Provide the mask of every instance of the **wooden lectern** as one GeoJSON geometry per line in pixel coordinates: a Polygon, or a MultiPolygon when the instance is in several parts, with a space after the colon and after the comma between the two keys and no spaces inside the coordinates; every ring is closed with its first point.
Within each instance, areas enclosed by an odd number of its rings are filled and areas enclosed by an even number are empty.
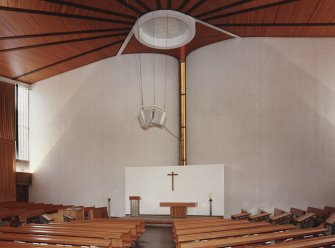
{"type": "Polygon", "coordinates": [[[197,202],[160,202],[160,207],[170,207],[170,214],[172,218],[185,218],[187,215],[187,207],[197,207],[197,202]]]}

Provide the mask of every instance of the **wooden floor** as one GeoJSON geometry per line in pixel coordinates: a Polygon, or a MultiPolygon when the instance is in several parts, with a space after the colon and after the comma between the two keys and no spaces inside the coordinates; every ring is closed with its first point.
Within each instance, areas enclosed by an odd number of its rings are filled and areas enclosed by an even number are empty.
{"type": "Polygon", "coordinates": [[[150,226],[146,226],[146,230],[145,232],[138,241],[136,246],[134,247],[136,248],[140,248],[138,247],[145,248],[175,248],[175,244],[173,239],[172,228],[170,227],[162,227],[150,226]]]}

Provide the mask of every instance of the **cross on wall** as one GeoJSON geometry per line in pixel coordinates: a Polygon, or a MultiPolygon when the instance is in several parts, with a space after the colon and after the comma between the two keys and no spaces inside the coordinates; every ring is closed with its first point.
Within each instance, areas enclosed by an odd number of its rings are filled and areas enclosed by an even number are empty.
{"type": "Polygon", "coordinates": [[[174,176],[178,176],[178,174],[173,172],[172,170],[172,173],[166,175],[171,176],[172,182],[172,191],[174,191],[174,176]]]}

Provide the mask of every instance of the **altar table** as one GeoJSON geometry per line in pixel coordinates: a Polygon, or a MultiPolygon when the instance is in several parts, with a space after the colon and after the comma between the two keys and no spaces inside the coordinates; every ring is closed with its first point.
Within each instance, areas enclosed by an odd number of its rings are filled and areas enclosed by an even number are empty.
{"type": "Polygon", "coordinates": [[[196,202],[160,202],[160,207],[170,207],[170,214],[172,218],[185,218],[187,214],[187,208],[190,207],[197,207],[198,203],[196,202]]]}

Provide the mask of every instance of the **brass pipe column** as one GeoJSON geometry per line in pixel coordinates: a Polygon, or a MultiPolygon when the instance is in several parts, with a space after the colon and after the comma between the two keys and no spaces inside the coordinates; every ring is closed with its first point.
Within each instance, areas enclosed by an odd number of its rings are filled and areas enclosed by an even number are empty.
{"type": "Polygon", "coordinates": [[[179,65],[180,63],[180,139],[181,137],[180,146],[180,165],[185,166],[187,165],[186,152],[186,64],[185,60],[180,60],[179,65]]]}

